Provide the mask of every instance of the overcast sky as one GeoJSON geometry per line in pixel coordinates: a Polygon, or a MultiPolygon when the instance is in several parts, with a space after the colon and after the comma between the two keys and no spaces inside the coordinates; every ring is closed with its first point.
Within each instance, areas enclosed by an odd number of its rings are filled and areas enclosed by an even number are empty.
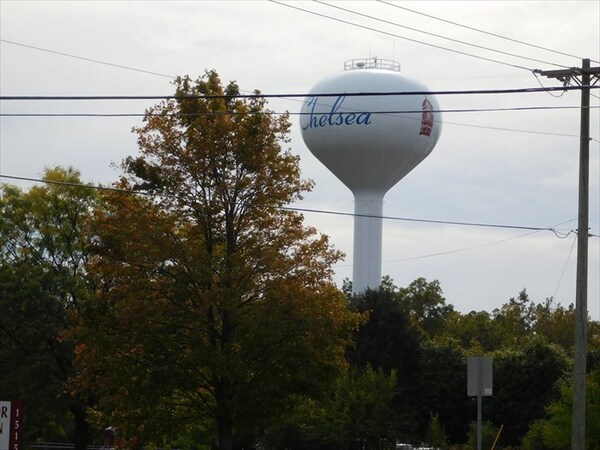
{"type": "MultiPolygon", "coordinates": [[[[236,79],[242,90],[258,89],[268,94],[305,93],[319,80],[343,69],[346,59],[375,57],[398,60],[403,72],[425,83],[431,90],[502,89],[561,85],[557,80],[535,77],[529,69],[549,70],[581,65],[581,57],[600,61],[600,1],[435,1],[382,3],[373,1],[329,2],[335,6],[363,13],[363,17],[317,2],[284,2],[323,15],[319,16],[268,1],[222,1],[36,2],[0,1],[1,95],[172,95],[172,77],[187,74],[196,77],[215,68],[225,82],[236,79]],[[508,40],[449,23],[454,22],[513,39],[508,40]],[[514,40],[561,52],[557,53],[522,44],[514,40]]],[[[559,229],[559,237],[549,231],[459,226],[384,220],[382,271],[402,287],[419,277],[439,281],[447,300],[462,312],[497,309],[525,288],[533,301],[542,302],[550,296],[565,306],[575,301],[576,246],[574,234],[566,235],[577,227],[579,109],[554,109],[581,104],[578,90],[564,93],[451,96],[437,96],[442,109],[473,108],[554,107],[550,109],[494,112],[445,113],[443,133],[433,153],[385,195],[384,216],[559,229]]],[[[120,174],[113,166],[138,151],[131,127],[141,124],[141,117],[0,117],[0,174],[39,178],[45,167],[68,164],[80,170],[84,181],[110,183],[120,174]]],[[[353,194],[308,151],[299,133],[298,116],[292,115],[291,151],[301,157],[302,174],[317,184],[298,207],[345,212],[353,212],[353,194]]],[[[600,319],[599,110],[591,109],[590,225],[593,235],[589,243],[589,311],[594,320],[600,319]]],[[[153,101],[94,101],[78,102],[2,101],[1,113],[142,113],[153,101]]],[[[305,221],[330,237],[335,247],[347,253],[346,260],[335,266],[337,284],[352,274],[353,218],[306,212],[305,221]]],[[[301,100],[271,100],[271,110],[300,112],[301,100]]],[[[0,180],[26,187],[31,184],[4,178],[0,180]]],[[[599,106],[598,97],[592,97],[592,105],[599,106]]]]}

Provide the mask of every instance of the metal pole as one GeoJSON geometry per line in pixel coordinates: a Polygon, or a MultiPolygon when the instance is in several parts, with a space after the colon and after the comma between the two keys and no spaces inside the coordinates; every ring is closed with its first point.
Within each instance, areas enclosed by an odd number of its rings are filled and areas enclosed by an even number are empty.
{"type": "Polygon", "coordinates": [[[478,372],[477,371],[478,381],[478,390],[477,397],[478,407],[477,414],[477,450],[482,450],[482,406],[483,384],[483,358],[479,357],[477,360],[478,372]]]}
{"type": "MultiPolygon", "coordinates": [[[[573,410],[572,415],[572,450],[585,450],[585,443],[586,363],[587,322],[588,313],[587,301],[589,210],[589,137],[590,75],[583,70],[582,74],[580,140],[579,181],[578,226],[578,241],[576,291],[574,370],[573,410]]],[[[582,59],[582,69],[590,69],[590,59],[582,59]]]]}

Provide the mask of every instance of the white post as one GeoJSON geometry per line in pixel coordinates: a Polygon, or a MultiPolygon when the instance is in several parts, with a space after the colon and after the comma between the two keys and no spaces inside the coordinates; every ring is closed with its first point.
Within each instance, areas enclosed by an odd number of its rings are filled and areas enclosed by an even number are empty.
{"type": "Polygon", "coordinates": [[[375,289],[379,287],[381,280],[382,238],[382,226],[383,198],[385,193],[367,191],[365,192],[354,192],[355,202],[354,235],[353,264],[353,272],[352,289],[354,294],[358,294],[369,288],[375,289]]]}

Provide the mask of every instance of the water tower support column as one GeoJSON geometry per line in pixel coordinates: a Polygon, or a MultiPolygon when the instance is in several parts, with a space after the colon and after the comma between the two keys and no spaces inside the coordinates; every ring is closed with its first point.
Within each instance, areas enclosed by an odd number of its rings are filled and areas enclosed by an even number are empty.
{"type": "Polygon", "coordinates": [[[354,242],[353,255],[353,293],[358,294],[368,288],[377,289],[381,282],[382,233],[383,193],[374,192],[355,192],[354,242]]]}

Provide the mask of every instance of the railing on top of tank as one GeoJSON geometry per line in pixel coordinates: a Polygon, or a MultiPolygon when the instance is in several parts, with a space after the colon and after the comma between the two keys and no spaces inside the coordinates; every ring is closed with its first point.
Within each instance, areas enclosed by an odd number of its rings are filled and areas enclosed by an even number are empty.
{"type": "Polygon", "coordinates": [[[391,70],[400,72],[400,63],[393,60],[384,59],[380,59],[376,57],[371,58],[367,58],[355,59],[349,60],[344,63],[344,70],[373,69],[371,68],[391,70]]]}

